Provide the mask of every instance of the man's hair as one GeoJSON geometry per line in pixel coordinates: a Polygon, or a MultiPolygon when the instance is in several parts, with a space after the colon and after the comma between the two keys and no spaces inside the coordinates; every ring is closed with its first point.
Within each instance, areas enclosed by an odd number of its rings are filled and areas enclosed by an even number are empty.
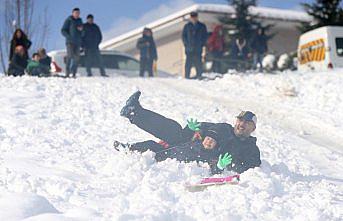
{"type": "Polygon", "coordinates": [[[75,12],[73,11],[80,11],[80,9],[78,8],[75,8],[71,11],[75,12]]]}
{"type": "Polygon", "coordinates": [[[35,56],[39,56],[39,54],[37,53],[33,53],[32,56],[33,59],[35,56]]]}
{"type": "Polygon", "coordinates": [[[194,11],[190,13],[190,17],[198,17],[198,13],[195,11],[194,11]]]}
{"type": "Polygon", "coordinates": [[[91,14],[89,14],[88,16],[87,14],[87,19],[91,19],[89,18],[93,19],[95,17],[91,14]]]}
{"type": "Polygon", "coordinates": [[[39,50],[38,48],[38,53],[46,54],[46,52],[45,48],[40,48],[39,50]]]}

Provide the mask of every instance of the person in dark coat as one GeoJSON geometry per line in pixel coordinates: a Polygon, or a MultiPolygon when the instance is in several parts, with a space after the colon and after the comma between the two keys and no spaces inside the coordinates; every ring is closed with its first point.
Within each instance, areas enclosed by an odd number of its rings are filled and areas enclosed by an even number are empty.
{"type": "Polygon", "coordinates": [[[261,71],[263,67],[262,62],[264,57],[268,50],[267,39],[267,37],[263,28],[259,28],[257,31],[256,35],[255,35],[251,44],[251,48],[253,53],[253,64],[255,69],[259,68],[260,70],[261,71]]]}
{"type": "Polygon", "coordinates": [[[224,52],[224,46],[225,46],[223,29],[222,25],[217,25],[214,29],[213,33],[212,33],[208,39],[207,45],[208,51],[213,59],[212,70],[213,72],[218,73],[222,73],[221,66],[221,60],[223,56],[224,52]]]}
{"type": "Polygon", "coordinates": [[[137,41],[137,49],[139,49],[140,53],[140,77],[144,77],[145,70],[146,71],[147,71],[149,75],[149,77],[153,77],[153,63],[157,61],[158,56],[157,55],[156,45],[153,38],[152,31],[152,30],[148,28],[144,28],[143,32],[143,36],[137,41]]]}
{"type": "Polygon", "coordinates": [[[244,65],[249,57],[249,50],[247,42],[245,38],[241,37],[235,39],[232,44],[230,56],[233,61],[234,61],[236,68],[240,68],[238,67],[243,66],[245,67],[245,65],[244,65]]]}
{"type": "Polygon", "coordinates": [[[22,45],[18,45],[15,49],[14,53],[10,62],[9,61],[8,75],[11,76],[21,76],[25,74],[25,70],[27,66],[28,62],[26,56],[26,51],[22,45]]]}
{"type": "Polygon", "coordinates": [[[182,38],[185,49],[186,56],[185,73],[185,78],[190,79],[190,72],[192,67],[195,66],[196,70],[196,77],[201,79],[202,73],[202,56],[203,48],[206,44],[208,35],[206,25],[202,23],[198,20],[198,15],[195,11],[190,14],[190,21],[184,26],[182,34],[182,38]]]}
{"type": "Polygon", "coordinates": [[[50,56],[48,56],[45,49],[44,48],[40,48],[38,51],[39,58],[40,58],[39,60],[40,64],[41,64],[47,67],[49,71],[51,68],[51,64],[52,60],[50,56]]]}
{"type": "Polygon", "coordinates": [[[80,54],[80,49],[82,41],[82,37],[83,25],[82,20],[80,17],[80,9],[78,8],[74,8],[72,12],[72,15],[67,18],[64,23],[61,30],[62,35],[65,37],[66,41],[67,56],[66,63],[66,77],[70,77],[69,76],[71,72],[75,78],[79,62],[80,54]]]}
{"type": "Polygon", "coordinates": [[[25,51],[25,58],[28,59],[29,59],[28,51],[32,44],[32,43],[28,38],[26,34],[20,29],[16,29],[14,33],[11,41],[10,48],[9,61],[11,61],[14,54],[15,50],[17,46],[22,46],[25,51]]]}
{"type": "Polygon", "coordinates": [[[130,145],[125,145],[115,140],[114,146],[117,150],[120,147],[128,148],[133,151],[143,152],[150,150],[156,153],[155,158],[158,161],[162,161],[168,158],[174,158],[180,161],[189,162],[193,161],[209,163],[212,173],[219,173],[226,169],[234,171],[238,173],[242,173],[250,168],[257,167],[261,165],[259,148],[256,145],[256,138],[250,135],[255,130],[257,121],[256,115],[249,111],[243,111],[237,116],[237,120],[234,127],[226,123],[211,123],[207,122],[199,123],[193,120],[189,121],[187,127],[183,128],[180,124],[159,114],[143,108],[140,104],[138,100],[141,93],[138,91],[131,96],[121,111],[121,115],[129,119],[131,123],[160,139],[159,143],[150,140],[130,145]]]}
{"type": "Polygon", "coordinates": [[[82,40],[82,46],[85,52],[85,59],[87,74],[88,76],[92,76],[91,68],[95,65],[99,67],[101,75],[102,76],[107,76],[104,69],[102,57],[101,57],[99,49],[99,44],[101,43],[102,39],[102,34],[100,29],[98,25],[94,23],[94,17],[91,13],[87,17],[87,22],[83,25],[84,29],[84,32],[82,40]]]}

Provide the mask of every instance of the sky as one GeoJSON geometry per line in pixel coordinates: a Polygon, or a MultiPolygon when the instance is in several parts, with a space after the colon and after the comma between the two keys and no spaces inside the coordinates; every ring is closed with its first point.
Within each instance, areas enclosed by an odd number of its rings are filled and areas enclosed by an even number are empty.
{"type": "MultiPolygon", "coordinates": [[[[130,30],[160,18],[191,5],[195,3],[227,4],[227,0],[34,0],[36,12],[44,11],[44,8],[47,7],[49,16],[49,39],[46,47],[48,51],[58,49],[64,48],[64,40],[60,32],[61,27],[66,17],[70,15],[72,8],[77,7],[81,8],[81,15],[84,21],[87,14],[92,13],[95,17],[95,21],[101,28],[106,39],[113,37],[130,30]]],[[[272,7],[286,9],[302,10],[298,3],[303,2],[313,2],[309,0],[259,0],[258,2],[259,6],[272,7]]]]}

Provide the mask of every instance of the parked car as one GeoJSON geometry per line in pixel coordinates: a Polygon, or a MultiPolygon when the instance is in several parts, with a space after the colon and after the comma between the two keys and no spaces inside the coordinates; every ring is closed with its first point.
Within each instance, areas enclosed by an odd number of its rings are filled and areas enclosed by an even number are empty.
{"type": "MultiPolygon", "coordinates": [[[[133,57],[127,54],[121,52],[108,50],[101,50],[100,52],[103,60],[105,71],[106,69],[106,74],[111,75],[116,74],[120,74],[128,76],[138,76],[139,72],[139,61],[133,57]]],[[[61,72],[65,72],[66,56],[66,50],[60,50],[56,51],[52,51],[47,54],[52,58],[52,63],[51,67],[52,75],[57,75],[61,72]]],[[[81,53],[78,71],[78,75],[85,76],[87,75],[85,64],[85,58],[84,53],[81,53]]],[[[92,69],[93,75],[100,75],[99,68],[93,67],[92,69]]]]}
{"type": "Polygon", "coordinates": [[[343,68],[343,27],[335,26],[324,26],[307,32],[300,36],[298,50],[298,69],[301,71],[322,70],[326,70],[336,68],[343,68]]]}

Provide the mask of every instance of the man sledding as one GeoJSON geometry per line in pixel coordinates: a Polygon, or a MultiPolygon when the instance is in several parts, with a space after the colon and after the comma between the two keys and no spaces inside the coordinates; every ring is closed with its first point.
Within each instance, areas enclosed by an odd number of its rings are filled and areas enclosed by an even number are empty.
{"type": "Polygon", "coordinates": [[[188,121],[188,125],[184,128],[178,123],[159,114],[144,108],[140,105],[139,100],[141,92],[137,91],[127,100],[126,104],[121,111],[121,116],[128,118],[132,124],[162,140],[158,143],[152,140],[131,144],[123,144],[117,141],[113,142],[116,149],[120,147],[127,148],[132,151],[144,152],[150,150],[156,154],[155,157],[156,161],[162,161],[168,158],[174,158],[180,161],[189,162],[193,161],[200,162],[206,162],[210,165],[212,174],[219,173],[226,169],[240,174],[250,168],[257,167],[261,165],[259,148],[256,145],[256,138],[250,135],[256,128],[257,118],[251,111],[242,111],[238,116],[234,127],[226,123],[220,123],[198,122],[192,119],[188,121]]]}

